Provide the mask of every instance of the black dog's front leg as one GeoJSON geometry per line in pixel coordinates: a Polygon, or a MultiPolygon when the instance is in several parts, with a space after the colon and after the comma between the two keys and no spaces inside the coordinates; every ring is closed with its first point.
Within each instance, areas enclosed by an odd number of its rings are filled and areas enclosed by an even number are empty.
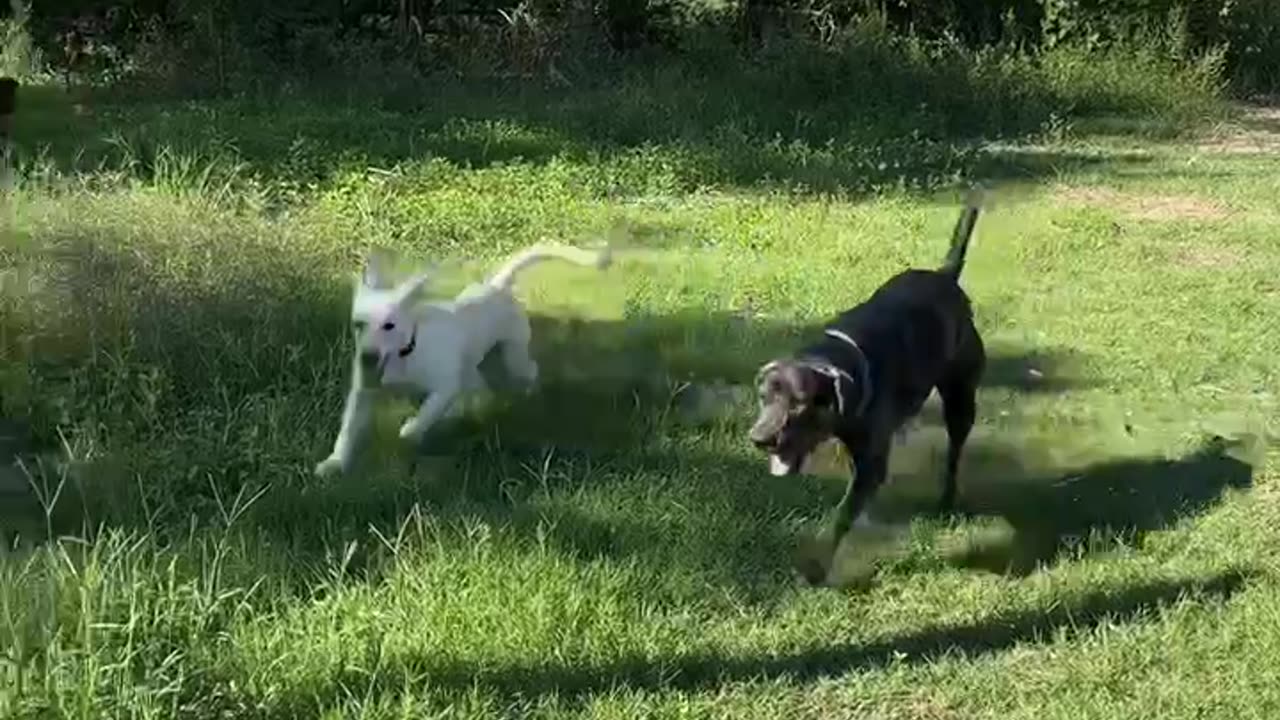
{"type": "Polygon", "coordinates": [[[838,544],[864,512],[871,499],[887,477],[888,459],[888,448],[863,448],[857,451],[849,450],[853,456],[851,466],[853,475],[847,487],[846,492],[837,507],[833,528],[833,542],[838,544]]]}
{"type": "Polygon", "coordinates": [[[851,467],[853,475],[848,484],[845,494],[836,508],[829,548],[828,560],[824,568],[813,563],[805,569],[805,575],[812,584],[821,584],[830,573],[841,541],[866,510],[868,504],[887,477],[888,459],[888,447],[858,447],[846,443],[846,448],[852,456],[851,467]]]}

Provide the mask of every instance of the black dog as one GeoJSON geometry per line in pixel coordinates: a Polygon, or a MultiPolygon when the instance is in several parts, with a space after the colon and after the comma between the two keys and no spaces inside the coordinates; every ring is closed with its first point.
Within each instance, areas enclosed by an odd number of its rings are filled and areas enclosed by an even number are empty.
{"type": "MultiPolygon", "coordinates": [[[[972,232],[979,213],[979,193],[971,193],[954,231],[951,247],[943,266],[936,270],[909,269],[888,280],[867,300],[835,318],[820,341],[803,349],[794,358],[769,362],[757,374],[761,412],[750,432],[750,441],[770,455],[770,471],[777,476],[802,473],[807,458],[820,443],[833,436],[841,441],[852,459],[853,477],[836,511],[831,552],[864,511],[870,499],[885,480],[892,436],[906,421],[918,414],[934,387],[942,399],[949,444],[940,504],[943,511],[952,509],[956,492],[956,472],[961,452],[976,418],[976,391],[986,363],[984,344],[974,323],[970,301],[958,283],[972,232]]],[[[823,579],[806,572],[815,583],[823,579]]]]}

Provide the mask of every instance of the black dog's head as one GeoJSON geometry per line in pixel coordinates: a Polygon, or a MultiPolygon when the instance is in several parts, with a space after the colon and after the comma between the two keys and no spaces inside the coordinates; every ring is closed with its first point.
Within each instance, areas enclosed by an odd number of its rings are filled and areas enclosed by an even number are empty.
{"type": "Polygon", "coordinates": [[[770,455],[770,473],[776,476],[793,475],[803,471],[806,460],[816,447],[832,435],[839,410],[836,384],[840,380],[821,368],[798,361],[780,360],[771,362],[762,367],[757,376],[757,387],[760,405],[759,415],[749,433],[752,443],[770,455]]]}

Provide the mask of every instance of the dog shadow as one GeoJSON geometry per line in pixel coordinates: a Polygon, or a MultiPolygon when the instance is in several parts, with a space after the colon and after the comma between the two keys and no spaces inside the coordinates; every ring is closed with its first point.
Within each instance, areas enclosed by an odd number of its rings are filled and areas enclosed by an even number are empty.
{"type": "Polygon", "coordinates": [[[1023,576],[1059,557],[1111,551],[1123,545],[1140,547],[1148,533],[1168,529],[1214,508],[1229,491],[1246,491],[1252,488],[1255,466],[1247,457],[1251,440],[1215,436],[1205,439],[1195,451],[1176,459],[1156,457],[1108,461],[1029,483],[1035,491],[1025,494],[1020,504],[1009,499],[975,498],[971,507],[979,513],[1003,517],[1015,530],[1007,545],[977,549],[960,558],[962,564],[1023,576]]]}
{"type": "MultiPolygon", "coordinates": [[[[1250,436],[1227,438],[1215,435],[1204,438],[1198,446],[1181,457],[1150,456],[1113,459],[1071,468],[1038,471],[1019,465],[1020,456],[992,444],[978,442],[967,448],[961,472],[961,488],[957,515],[982,524],[983,520],[996,520],[996,529],[944,552],[947,563],[1020,578],[1065,560],[1114,551],[1122,547],[1141,547],[1149,533],[1173,528],[1214,508],[1230,492],[1251,490],[1259,447],[1257,438],[1250,436]]],[[[873,510],[880,517],[902,519],[932,510],[929,477],[909,478],[873,510]]]]}

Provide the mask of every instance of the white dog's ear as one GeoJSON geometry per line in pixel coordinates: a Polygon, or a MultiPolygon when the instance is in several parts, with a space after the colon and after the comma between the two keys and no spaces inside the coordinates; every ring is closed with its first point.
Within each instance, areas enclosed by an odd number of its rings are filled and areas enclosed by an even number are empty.
{"type": "Polygon", "coordinates": [[[425,286],[430,279],[431,273],[427,272],[423,272],[414,276],[397,287],[395,293],[395,300],[396,304],[401,305],[413,300],[425,286]]]}
{"type": "Polygon", "coordinates": [[[393,259],[388,251],[379,249],[373,249],[367,255],[362,273],[361,282],[365,287],[373,289],[380,289],[389,287],[392,283],[393,259]]]}

